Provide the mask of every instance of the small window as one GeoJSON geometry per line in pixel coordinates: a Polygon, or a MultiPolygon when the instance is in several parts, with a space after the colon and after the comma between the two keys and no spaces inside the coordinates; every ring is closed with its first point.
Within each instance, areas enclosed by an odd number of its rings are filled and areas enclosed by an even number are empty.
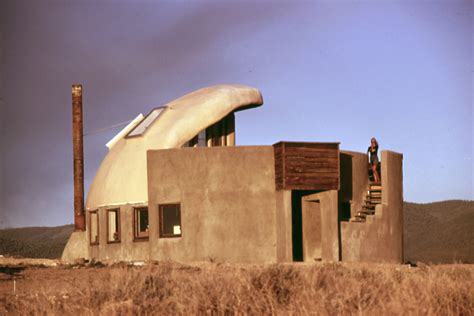
{"type": "Polygon", "coordinates": [[[164,111],[166,107],[159,107],[154,109],[141,121],[141,122],[128,133],[126,137],[134,137],[143,135],[147,129],[160,115],[164,111]]]}
{"type": "Polygon", "coordinates": [[[91,245],[95,245],[99,244],[99,225],[98,210],[93,210],[95,211],[90,211],[90,226],[90,243],[91,245]]]}
{"type": "Polygon", "coordinates": [[[120,214],[119,209],[114,209],[112,210],[107,210],[107,242],[110,243],[120,242],[120,214]]]}
{"type": "Polygon", "coordinates": [[[166,204],[159,206],[160,230],[160,237],[181,237],[181,223],[180,208],[180,204],[166,204]]]}
{"type": "Polygon", "coordinates": [[[134,239],[148,239],[149,235],[148,207],[142,207],[140,208],[135,208],[134,211],[134,239]]]}

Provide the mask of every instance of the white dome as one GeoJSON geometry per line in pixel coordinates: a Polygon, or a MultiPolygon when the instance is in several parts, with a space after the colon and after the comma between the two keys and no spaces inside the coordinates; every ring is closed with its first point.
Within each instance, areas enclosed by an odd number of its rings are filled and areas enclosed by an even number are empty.
{"type": "Polygon", "coordinates": [[[164,105],[166,107],[152,123],[141,136],[131,138],[123,137],[113,145],[102,162],[94,178],[89,191],[86,204],[86,209],[92,209],[102,206],[108,206],[116,204],[135,203],[143,203],[148,201],[147,192],[147,150],[158,149],[176,148],[180,147],[204,129],[222,119],[231,112],[261,105],[263,102],[261,94],[257,89],[241,85],[217,85],[197,90],[164,105]]]}

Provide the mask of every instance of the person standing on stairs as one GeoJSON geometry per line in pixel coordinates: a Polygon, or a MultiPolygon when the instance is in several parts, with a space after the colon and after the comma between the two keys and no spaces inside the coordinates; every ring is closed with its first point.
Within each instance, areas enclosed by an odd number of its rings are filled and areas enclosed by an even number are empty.
{"type": "Polygon", "coordinates": [[[373,173],[374,180],[377,184],[378,183],[380,182],[380,178],[377,170],[379,162],[378,155],[378,144],[377,139],[373,137],[371,140],[371,144],[368,148],[367,152],[369,156],[370,167],[373,173]]]}

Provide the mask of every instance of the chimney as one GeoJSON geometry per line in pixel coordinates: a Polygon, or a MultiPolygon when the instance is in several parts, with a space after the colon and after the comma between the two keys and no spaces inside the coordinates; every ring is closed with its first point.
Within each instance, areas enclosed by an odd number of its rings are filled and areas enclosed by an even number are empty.
{"type": "Polygon", "coordinates": [[[85,231],[84,195],[84,186],[83,143],[83,131],[82,98],[82,85],[76,84],[72,86],[72,103],[73,125],[73,151],[74,195],[74,221],[75,231],[85,231]]]}

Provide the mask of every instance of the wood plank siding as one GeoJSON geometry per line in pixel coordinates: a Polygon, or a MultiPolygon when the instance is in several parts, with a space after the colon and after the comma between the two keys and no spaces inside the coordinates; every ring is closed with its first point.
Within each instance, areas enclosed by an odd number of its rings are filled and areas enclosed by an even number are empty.
{"type": "Polygon", "coordinates": [[[340,183],[339,143],[323,143],[301,142],[280,142],[273,145],[275,158],[275,172],[276,190],[338,190],[340,183]]]}

